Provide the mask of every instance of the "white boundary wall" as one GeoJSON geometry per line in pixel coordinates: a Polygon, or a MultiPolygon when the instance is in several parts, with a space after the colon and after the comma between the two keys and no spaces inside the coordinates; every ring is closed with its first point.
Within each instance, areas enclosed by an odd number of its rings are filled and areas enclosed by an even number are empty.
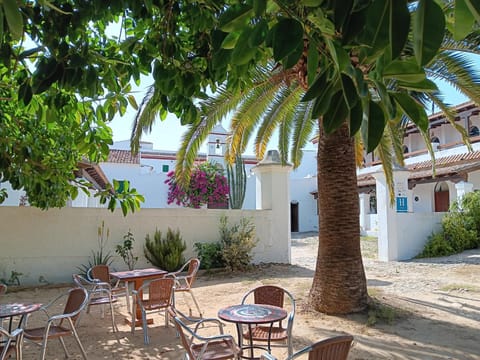
{"type": "MultiPolygon", "coordinates": [[[[44,211],[31,207],[6,207],[0,207],[0,278],[9,279],[12,270],[23,274],[19,277],[22,285],[38,284],[40,276],[51,283],[70,282],[72,274],[78,272],[77,268],[82,264],[87,264],[92,251],[98,251],[97,229],[103,220],[110,233],[107,248],[115,256],[114,246],[123,242],[123,237],[130,228],[135,238],[134,251],[140,258],[136,268],[149,266],[143,254],[143,247],[147,232],[151,237],[157,227],[164,235],[168,228],[179,229],[182,237],[187,245],[186,258],[196,255],[193,244],[197,242],[214,242],[219,240],[219,220],[222,214],[227,215],[230,224],[236,223],[242,217],[251,218],[256,226],[256,234],[259,242],[253,252],[255,263],[266,262],[290,263],[289,249],[290,245],[290,234],[279,234],[273,221],[272,210],[224,210],[202,209],[142,209],[136,213],[124,217],[119,209],[112,213],[108,209],[91,208],[67,208],[44,211]]],[[[125,270],[126,266],[121,258],[116,256],[112,266],[118,270],[125,270]]]]}

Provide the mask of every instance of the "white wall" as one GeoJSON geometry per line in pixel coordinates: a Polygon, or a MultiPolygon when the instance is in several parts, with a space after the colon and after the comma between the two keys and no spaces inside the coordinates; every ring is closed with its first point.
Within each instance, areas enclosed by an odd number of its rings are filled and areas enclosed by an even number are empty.
{"type": "MultiPolygon", "coordinates": [[[[251,218],[255,224],[259,242],[253,252],[255,263],[268,262],[289,263],[290,234],[275,234],[271,210],[259,210],[251,211],[239,210],[181,209],[143,209],[124,218],[119,210],[113,213],[105,209],[85,208],[67,208],[44,211],[31,207],[0,207],[0,277],[9,278],[11,271],[21,272],[20,280],[22,284],[38,284],[40,275],[50,282],[70,282],[72,273],[78,272],[77,268],[82,264],[87,264],[92,251],[98,250],[97,229],[103,220],[110,231],[108,249],[114,253],[114,247],[123,242],[123,237],[130,228],[135,238],[135,252],[141,259],[136,268],[148,266],[143,254],[144,239],[147,233],[153,235],[156,228],[166,233],[168,227],[179,230],[187,245],[186,258],[195,255],[193,244],[197,242],[213,242],[219,240],[219,219],[222,214],[227,214],[230,224],[243,217],[251,218]]],[[[113,266],[120,271],[127,267],[120,258],[116,258],[113,266]]]]}
{"type": "Polygon", "coordinates": [[[398,231],[397,236],[398,242],[397,247],[397,260],[405,260],[413,258],[421,252],[428,239],[428,236],[434,232],[441,230],[441,220],[445,213],[403,213],[397,215],[397,222],[396,226],[398,231]]]}

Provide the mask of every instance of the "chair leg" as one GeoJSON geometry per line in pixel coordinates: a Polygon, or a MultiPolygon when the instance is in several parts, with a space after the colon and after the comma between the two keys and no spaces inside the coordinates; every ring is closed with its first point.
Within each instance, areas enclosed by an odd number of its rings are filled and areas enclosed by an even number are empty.
{"type": "Polygon", "coordinates": [[[110,303],[110,308],[112,324],[112,328],[114,333],[118,331],[118,329],[115,322],[114,311],[113,304],[111,300],[110,303]]]}
{"type": "Polygon", "coordinates": [[[58,339],[62,346],[65,354],[66,359],[67,358],[71,357],[70,356],[64,341],[62,337],[59,337],[58,339]]]}
{"type": "Polygon", "coordinates": [[[80,340],[77,332],[75,328],[75,327],[72,326],[72,331],[76,341],[81,351],[82,355],[84,359],[84,360],[88,360],[87,355],[80,340]]]}
{"type": "Polygon", "coordinates": [[[48,337],[45,337],[43,343],[42,342],[42,347],[40,357],[41,360],[44,360],[45,358],[47,345],[48,339],[48,337]]]}
{"type": "Polygon", "coordinates": [[[133,301],[131,313],[131,334],[133,335],[135,330],[136,314],[136,299],[134,295],[133,300],[133,301]]]}
{"type": "Polygon", "coordinates": [[[130,298],[129,283],[127,282],[125,282],[125,289],[126,303],[128,312],[132,311],[131,310],[130,303],[130,298]]]}
{"type": "Polygon", "coordinates": [[[148,328],[146,315],[146,311],[142,311],[142,324],[144,335],[144,343],[148,345],[150,343],[148,333],[148,328]]]}
{"type": "Polygon", "coordinates": [[[202,314],[198,303],[194,295],[192,290],[187,291],[189,292],[195,304],[200,317],[201,318],[202,318],[202,314]]]}

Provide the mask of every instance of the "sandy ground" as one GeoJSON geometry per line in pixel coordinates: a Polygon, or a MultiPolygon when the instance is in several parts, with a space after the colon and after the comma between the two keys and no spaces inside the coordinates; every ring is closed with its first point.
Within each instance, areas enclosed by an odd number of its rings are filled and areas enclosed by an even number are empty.
{"type": "MultiPolygon", "coordinates": [[[[349,316],[328,316],[310,311],[305,306],[314,271],[317,239],[314,234],[298,234],[293,237],[292,257],[293,265],[267,264],[243,274],[201,273],[195,286],[195,293],[205,317],[215,317],[220,307],[238,303],[245,291],[262,284],[275,284],[285,287],[296,297],[297,311],[293,330],[295,350],[329,336],[344,333],[352,334],[356,340],[348,359],[480,359],[480,249],[449,257],[401,262],[383,263],[375,260],[375,241],[362,241],[362,248],[370,295],[375,299],[376,310],[349,316]]],[[[173,328],[165,328],[163,319],[159,314],[154,314],[154,324],[150,326],[151,345],[143,345],[143,333],[139,327],[133,335],[123,319],[128,315],[124,299],[115,306],[115,315],[119,330],[118,334],[112,332],[108,311],[102,320],[100,307],[92,307],[91,312],[83,315],[78,328],[79,334],[90,360],[113,359],[182,359],[183,350],[173,328]]],[[[43,287],[11,291],[1,298],[0,302],[29,301],[47,303],[67,287],[43,287]]],[[[53,340],[48,346],[47,359],[62,359],[64,355],[59,341],[53,340]]],[[[24,347],[24,360],[37,359],[39,355],[39,348],[27,342],[24,347]]],[[[82,359],[78,348],[71,338],[66,341],[73,359],[82,359]]],[[[177,301],[177,306],[185,311],[190,300],[179,295],[177,301]]],[[[39,313],[34,313],[29,320],[29,326],[33,326],[43,320],[39,313]]],[[[286,348],[275,348],[273,352],[280,360],[286,357],[286,348]]],[[[234,325],[226,324],[226,331],[237,337],[234,325]]]]}

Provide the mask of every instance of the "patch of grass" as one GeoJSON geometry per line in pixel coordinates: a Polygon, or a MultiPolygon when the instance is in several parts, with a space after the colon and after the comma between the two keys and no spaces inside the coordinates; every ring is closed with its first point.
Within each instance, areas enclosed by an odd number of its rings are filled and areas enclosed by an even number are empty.
{"type": "Polygon", "coordinates": [[[480,287],[468,284],[459,284],[453,283],[455,284],[449,284],[441,287],[440,290],[443,291],[449,292],[450,291],[465,291],[476,292],[480,292],[480,287]]]}
{"type": "Polygon", "coordinates": [[[373,236],[361,236],[361,241],[363,241],[376,242],[378,238],[373,236]]]}
{"type": "Polygon", "coordinates": [[[371,300],[368,306],[368,310],[366,324],[367,327],[372,327],[378,324],[384,324],[393,325],[395,322],[397,320],[406,314],[406,311],[381,302],[377,299],[371,296],[371,300]]]}

